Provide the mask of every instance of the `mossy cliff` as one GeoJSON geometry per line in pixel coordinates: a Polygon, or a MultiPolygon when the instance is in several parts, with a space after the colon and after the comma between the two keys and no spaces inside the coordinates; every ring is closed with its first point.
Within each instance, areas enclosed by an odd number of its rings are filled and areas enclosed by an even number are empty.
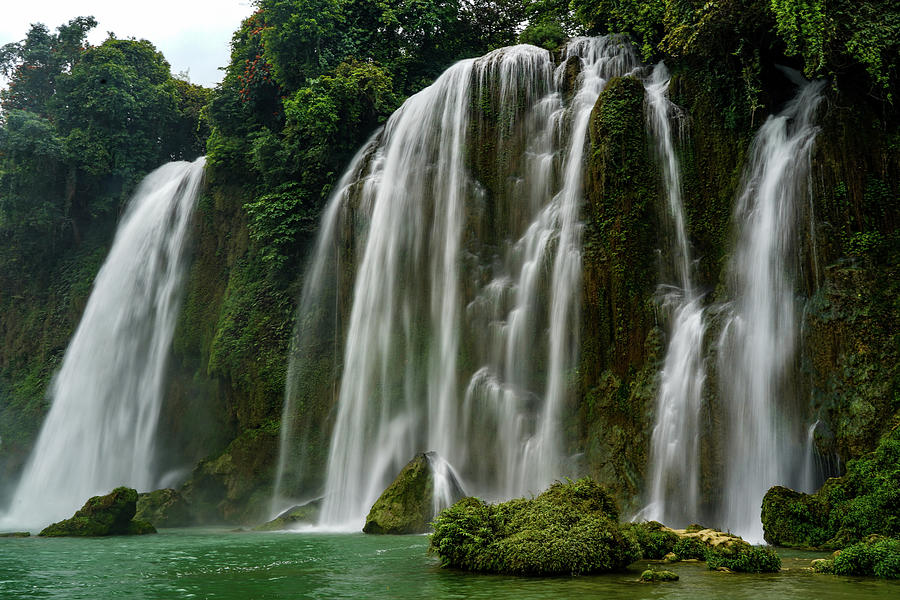
{"type": "Polygon", "coordinates": [[[579,403],[575,428],[591,474],[609,488],[626,509],[634,508],[642,483],[649,447],[649,433],[662,349],[652,301],[657,279],[656,252],[658,225],[658,175],[644,127],[644,87],[634,78],[611,79],[600,96],[591,114],[589,155],[585,183],[582,320],[580,361],[578,369],[579,403]]]}

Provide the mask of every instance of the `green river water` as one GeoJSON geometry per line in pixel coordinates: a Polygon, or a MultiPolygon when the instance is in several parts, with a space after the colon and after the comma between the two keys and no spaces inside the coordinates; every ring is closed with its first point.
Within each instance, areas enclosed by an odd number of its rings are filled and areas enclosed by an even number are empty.
{"type": "Polygon", "coordinates": [[[358,534],[270,533],[236,533],[219,530],[163,530],[159,535],[84,539],[0,538],[0,599],[39,598],[81,599],[172,599],[195,598],[235,599],[278,598],[425,598],[546,599],[590,597],[603,598],[803,598],[826,599],[833,598],[900,599],[900,582],[818,575],[803,570],[817,554],[790,552],[782,553],[785,570],[778,574],[748,575],[711,572],[701,563],[680,563],[667,567],[679,574],[680,582],[647,585],[637,580],[647,561],[636,563],[625,573],[589,577],[521,578],[464,573],[440,568],[436,559],[426,554],[427,536],[368,536],[358,534]]]}

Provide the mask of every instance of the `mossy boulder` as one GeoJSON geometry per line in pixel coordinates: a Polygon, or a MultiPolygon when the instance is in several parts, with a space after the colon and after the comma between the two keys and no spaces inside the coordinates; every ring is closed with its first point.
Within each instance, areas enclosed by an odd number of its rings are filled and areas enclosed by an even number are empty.
{"type": "Polygon", "coordinates": [[[39,536],[50,537],[77,536],[92,537],[114,535],[127,535],[156,533],[155,528],[147,522],[134,519],[138,494],[133,488],[119,487],[107,495],[91,497],[81,509],[74,514],[72,518],[52,524],[40,532],[39,536]]]}
{"type": "Polygon", "coordinates": [[[770,489],[763,498],[761,515],[765,540],[770,544],[788,547],[819,547],[831,537],[827,524],[828,514],[827,508],[819,497],[776,485],[770,489]]]}
{"type": "Polygon", "coordinates": [[[643,582],[670,582],[679,580],[679,576],[674,572],[666,570],[660,570],[648,569],[642,572],[640,580],[643,582]]]}
{"type": "Polygon", "coordinates": [[[254,531],[276,531],[288,529],[301,524],[311,524],[317,522],[321,506],[321,499],[316,499],[301,505],[294,506],[284,511],[272,520],[253,528],[254,531]]]}
{"type": "Polygon", "coordinates": [[[593,480],[586,478],[574,482],[556,483],[536,498],[513,500],[498,504],[488,504],[476,498],[465,498],[444,511],[435,520],[430,550],[440,557],[442,566],[476,571],[521,575],[587,574],[619,570],[640,558],[640,548],[630,537],[622,532],[617,521],[618,512],[610,494],[593,480]]]}
{"type": "Polygon", "coordinates": [[[900,426],[896,425],[881,439],[875,450],[849,462],[845,476],[829,479],[819,491],[810,495],[779,487],[771,488],[763,499],[762,518],[766,540],[775,544],[794,547],[842,548],[861,541],[872,535],[900,538],[900,426]]]}
{"type": "Polygon", "coordinates": [[[137,499],[135,519],[146,521],[157,527],[181,527],[191,525],[192,520],[188,504],[179,492],[170,488],[166,488],[139,494],[137,499]]]}
{"type": "MultiPolygon", "coordinates": [[[[406,465],[373,505],[367,517],[363,532],[371,534],[409,534],[424,533],[431,530],[430,524],[434,516],[434,462],[442,459],[432,452],[418,454],[406,465]]],[[[455,500],[463,495],[459,483],[451,482],[450,488],[455,500]]]]}

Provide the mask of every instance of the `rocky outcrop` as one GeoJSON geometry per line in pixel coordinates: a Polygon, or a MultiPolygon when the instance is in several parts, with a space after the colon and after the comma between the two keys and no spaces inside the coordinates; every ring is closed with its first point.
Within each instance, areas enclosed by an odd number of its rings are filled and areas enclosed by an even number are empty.
{"type": "MultiPolygon", "coordinates": [[[[434,463],[441,460],[434,452],[419,454],[408,463],[373,505],[367,517],[363,532],[373,534],[411,534],[428,532],[431,528],[430,523],[434,517],[435,475],[434,463]]],[[[463,496],[461,487],[451,476],[450,491],[450,503],[463,496]]]]}
{"type": "Polygon", "coordinates": [[[321,506],[321,498],[299,505],[294,506],[279,514],[275,519],[258,526],[253,529],[255,531],[276,531],[290,529],[298,525],[305,524],[311,524],[317,521],[321,506]]]}
{"type": "Polygon", "coordinates": [[[78,536],[91,537],[114,535],[127,535],[157,533],[155,529],[149,522],[134,519],[138,495],[135,489],[124,487],[115,488],[109,495],[91,497],[81,509],[74,514],[72,518],[52,524],[40,532],[39,536],[50,537],[78,536]]]}
{"type": "Polygon", "coordinates": [[[188,504],[179,492],[170,488],[166,488],[139,494],[136,505],[135,519],[146,521],[157,527],[183,527],[193,524],[188,504]]]}

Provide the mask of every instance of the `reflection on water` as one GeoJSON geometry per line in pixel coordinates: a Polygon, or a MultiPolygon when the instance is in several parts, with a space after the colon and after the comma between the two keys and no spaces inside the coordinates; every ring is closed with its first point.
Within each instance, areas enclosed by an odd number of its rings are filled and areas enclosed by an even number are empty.
{"type": "Polygon", "coordinates": [[[678,573],[682,580],[669,584],[643,584],[636,581],[647,562],[638,562],[626,573],[590,577],[520,578],[476,574],[440,569],[436,559],[427,555],[427,536],[365,536],[361,534],[233,533],[205,530],[167,530],[156,536],[91,539],[0,539],[0,598],[90,599],[107,598],[154,599],[211,598],[227,600],[263,598],[422,598],[549,599],[583,597],[622,598],[820,598],[900,598],[900,582],[818,575],[803,570],[818,554],[787,551],[782,554],[786,570],[779,574],[761,575],[727,574],[708,571],[702,563],[681,563],[666,567],[678,573]]]}

